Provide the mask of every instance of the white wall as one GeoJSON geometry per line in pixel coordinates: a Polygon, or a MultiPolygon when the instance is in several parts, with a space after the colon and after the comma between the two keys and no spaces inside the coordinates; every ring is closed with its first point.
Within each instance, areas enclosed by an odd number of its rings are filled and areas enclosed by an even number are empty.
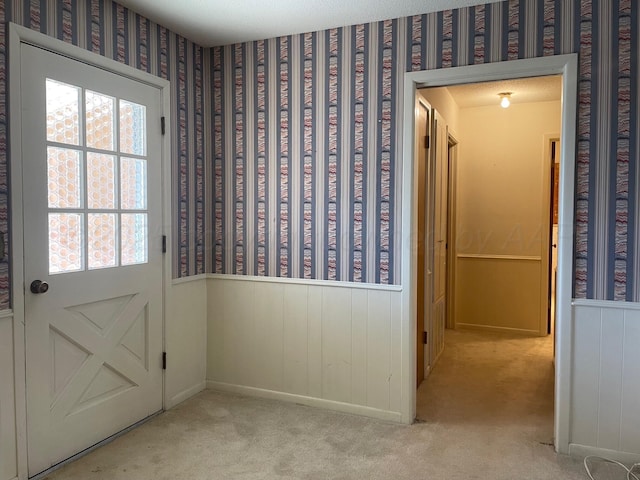
{"type": "Polygon", "coordinates": [[[455,261],[455,301],[456,325],[517,330],[530,333],[542,333],[545,316],[549,219],[549,183],[550,165],[545,156],[545,134],[556,134],[560,132],[560,101],[523,104],[514,104],[506,110],[498,105],[460,109],[460,129],[463,140],[459,145],[457,164],[455,261]]]}
{"type": "Polygon", "coordinates": [[[579,456],[590,454],[602,455],[630,462],[640,462],[640,304],[583,300],[575,300],[573,309],[574,345],[572,358],[573,372],[571,383],[572,392],[571,410],[570,453],[579,456]]]}
{"type": "Polygon", "coordinates": [[[386,419],[400,421],[401,379],[400,323],[401,313],[399,288],[325,282],[307,282],[284,279],[211,275],[208,281],[208,385],[212,388],[269,397],[386,419]]]}
{"type": "Polygon", "coordinates": [[[0,480],[7,480],[15,478],[17,474],[16,420],[14,380],[13,317],[9,316],[0,316],[0,480]]]}
{"type": "Polygon", "coordinates": [[[167,357],[167,369],[165,377],[165,408],[170,408],[205,388],[207,345],[207,287],[205,275],[178,280],[174,280],[167,293],[165,322],[165,337],[167,357]]]}

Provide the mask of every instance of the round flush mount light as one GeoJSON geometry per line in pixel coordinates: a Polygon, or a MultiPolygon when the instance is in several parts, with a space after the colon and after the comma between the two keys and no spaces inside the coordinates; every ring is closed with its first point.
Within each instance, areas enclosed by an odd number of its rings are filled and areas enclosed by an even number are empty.
{"type": "Polygon", "coordinates": [[[500,98],[500,104],[502,108],[508,108],[510,105],[512,92],[503,92],[498,94],[500,98]]]}

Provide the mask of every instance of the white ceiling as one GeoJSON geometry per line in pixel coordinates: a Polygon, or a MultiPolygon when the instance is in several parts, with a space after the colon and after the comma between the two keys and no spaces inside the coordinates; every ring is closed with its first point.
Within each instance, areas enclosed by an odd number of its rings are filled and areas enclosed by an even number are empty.
{"type": "Polygon", "coordinates": [[[460,108],[476,107],[490,105],[498,105],[500,99],[498,94],[504,92],[512,92],[511,100],[512,104],[561,100],[562,76],[546,76],[529,78],[470,84],[458,85],[447,87],[455,101],[460,108]]]}
{"type": "Polygon", "coordinates": [[[501,0],[225,0],[117,0],[123,5],[205,47],[230,44],[312,31],[389,19],[473,5],[495,2],[501,0]]]}

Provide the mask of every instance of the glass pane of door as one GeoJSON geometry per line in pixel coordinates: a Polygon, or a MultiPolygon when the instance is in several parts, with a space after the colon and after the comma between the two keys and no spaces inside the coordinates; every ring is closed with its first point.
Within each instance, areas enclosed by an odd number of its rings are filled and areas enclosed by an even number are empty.
{"type": "Polygon", "coordinates": [[[146,106],[54,80],[46,79],[47,157],[49,229],[49,273],[53,274],[148,263],[148,244],[146,106]]]}

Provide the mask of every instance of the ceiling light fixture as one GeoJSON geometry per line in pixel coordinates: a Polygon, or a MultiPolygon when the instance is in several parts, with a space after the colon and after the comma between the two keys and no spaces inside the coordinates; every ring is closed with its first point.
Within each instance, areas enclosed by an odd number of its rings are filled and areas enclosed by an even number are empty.
{"type": "Polygon", "coordinates": [[[511,102],[510,100],[512,93],[513,92],[504,92],[497,94],[500,98],[500,104],[502,108],[507,108],[509,107],[511,102]]]}

